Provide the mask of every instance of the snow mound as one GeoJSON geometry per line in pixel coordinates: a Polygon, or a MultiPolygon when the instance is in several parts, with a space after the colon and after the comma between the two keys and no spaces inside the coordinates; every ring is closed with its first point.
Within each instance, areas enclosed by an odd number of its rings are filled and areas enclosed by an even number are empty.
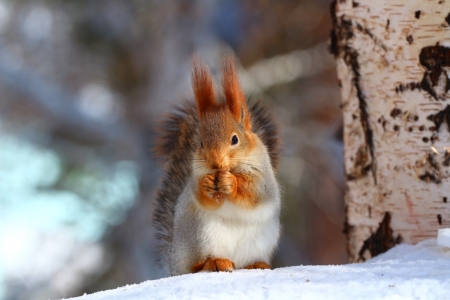
{"type": "Polygon", "coordinates": [[[414,246],[410,245],[399,245],[387,252],[365,263],[333,266],[301,266],[282,268],[271,270],[240,270],[229,273],[202,273],[179,276],[149,281],[136,285],[127,286],[116,289],[79,297],[72,299],[85,300],[179,299],[330,299],[450,299],[450,249],[437,245],[435,239],[422,242],[414,246]]]}

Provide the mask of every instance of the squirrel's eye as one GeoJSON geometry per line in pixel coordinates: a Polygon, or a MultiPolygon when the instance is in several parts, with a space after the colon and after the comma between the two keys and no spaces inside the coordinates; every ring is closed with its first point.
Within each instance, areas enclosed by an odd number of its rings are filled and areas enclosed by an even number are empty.
{"type": "Polygon", "coordinates": [[[231,145],[236,145],[238,143],[238,139],[236,135],[233,135],[231,142],[231,145]]]}
{"type": "Polygon", "coordinates": [[[203,144],[204,143],[200,142],[200,145],[203,150],[203,144]]]}

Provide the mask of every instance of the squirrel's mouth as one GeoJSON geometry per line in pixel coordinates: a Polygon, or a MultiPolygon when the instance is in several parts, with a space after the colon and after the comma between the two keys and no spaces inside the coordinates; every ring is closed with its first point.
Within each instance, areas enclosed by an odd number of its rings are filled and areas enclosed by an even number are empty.
{"type": "Polygon", "coordinates": [[[211,167],[209,168],[212,172],[216,173],[217,172],[230,172],[230,168],[228,167],[216,168],[211,167]]]}

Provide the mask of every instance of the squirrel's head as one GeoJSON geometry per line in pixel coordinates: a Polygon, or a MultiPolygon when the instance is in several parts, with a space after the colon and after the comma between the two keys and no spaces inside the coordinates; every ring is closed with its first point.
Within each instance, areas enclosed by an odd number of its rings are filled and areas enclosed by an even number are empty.
{"type": "Polygon", "coordinates": [[[239,82],[233,60],[232,58],[228,58],[223,61],[222,70],[222,85],[226,101],[218,102],[215,97],[213,82],[209,69],[203,64],[194,58],[193,62],[192,77],[192,83],[198,110],[200,122],[200,138],[198,152],[200,158],[205,162],[207,167],[212,170],[230,171],[254,148],[256,135],[251,130],[251,121],[246,101],[239,82]]]}

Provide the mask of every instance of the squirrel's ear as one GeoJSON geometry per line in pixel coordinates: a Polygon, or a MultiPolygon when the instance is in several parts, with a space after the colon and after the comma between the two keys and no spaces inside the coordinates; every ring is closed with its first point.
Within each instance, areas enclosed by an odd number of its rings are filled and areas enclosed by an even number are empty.
{"type": "Polygon", "coordinates": [[[223,60],[222,69],[222,83],[224,94],[226,99],[226,103],[235,120],[238,122],[243,122],[246,129],[249,130],[251,129],[250,115],[249,115],[247,106],[245,98],[240,85],[236,69],[235,70],[234,62],[232,57],[228,57],[223,60]]]}
{"type": "Polygon", "coordinates": [[[192,70],[191,74],[192,78],[192,85],[197,105],[199,115],[200,119],[202,119],[206,111],[210,109],[216,105],[212,76],[208,68],[202,61],[198,59],[194,55],[193,59],[192,70]]]}

